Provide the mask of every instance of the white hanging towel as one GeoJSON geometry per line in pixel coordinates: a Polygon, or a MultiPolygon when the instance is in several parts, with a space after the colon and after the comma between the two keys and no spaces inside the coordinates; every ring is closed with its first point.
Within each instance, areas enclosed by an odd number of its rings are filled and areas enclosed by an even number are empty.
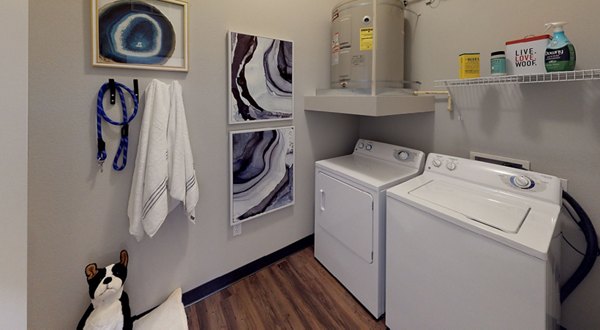
{"type": "Polygon", "coordinates": [[[134,172],[128,207],[128,214],[130,221],[130,233],[139,241],[143,238],[144,232],[150,237],[154,236],[166,218],[167,214],[182,202],[189,218],[193,223],[195,218],[195,207],[197,203],[199,194],[194,168],[186,121],[180,84],[175,81],[169,85],[153,79],[146,89],[146,102],[141,126],[134,172]]]}
{"type": "Polygon", "coordinates": [[[169,163],[169,194],[173,200],[177,202],[175,206],[181,202],[191,222],[195,222],[195,210],[199,197],[199,191],[196,179],[195,171],[193,165],[193,159],[182,95],[182,91],[181,86],[178,81],[173,81],[170,86],[171,96],[171,108],[169,117],[168,134],[167,138],[169,145],[168,155],[169,163]]]}

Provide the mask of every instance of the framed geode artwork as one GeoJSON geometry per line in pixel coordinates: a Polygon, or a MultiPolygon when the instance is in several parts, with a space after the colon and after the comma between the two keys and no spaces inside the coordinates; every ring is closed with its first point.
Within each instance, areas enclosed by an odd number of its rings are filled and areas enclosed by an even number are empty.
{"type": "Polygon", "coordinates": [[[230,203],[231,213],[230,222],[232,226],[278,210],[294,204],[294,127],[284,127],[230,132],[230,203]]]}
{"type": "Polygon", "coordinates": [[[235,32],[229,32],[228,36],[229,72],[229,124],[235,124],[262,121],[289,120],[293,119],[294,102],[293,95],[293,43],[288,41],[235,32]]]}
{"type": "Polygon", "coordinates": [[[188,21],[187,2],[178,0],[91,0],[92,66],[175,71],[188,71],[188,21]]]}

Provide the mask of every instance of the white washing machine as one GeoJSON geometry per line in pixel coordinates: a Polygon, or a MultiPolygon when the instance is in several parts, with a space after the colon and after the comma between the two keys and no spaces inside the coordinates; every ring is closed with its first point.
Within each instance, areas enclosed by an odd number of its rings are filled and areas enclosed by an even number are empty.
{"type": "Polygon", "coordinates": [[[323,264],[354,296],[376,319],[384,313],[385,295],[385,189],[416,176],[421,172],[424,160],[423,152],[403,147],[361,139],[356,144],[353,154],[316,162],[315,205],[315,258],[323,264]]]}
{"type": "Polygon", "coordinates": [[[387,258],[386,325],[391,329],[550,329],[559,327],[560,312],[558,271],[560,256],[560,229],[557,225],[561,199],[560,179],[552,176],[470,160],[436,154],[429,154],[423,175],[387,190],[387,258]]]}

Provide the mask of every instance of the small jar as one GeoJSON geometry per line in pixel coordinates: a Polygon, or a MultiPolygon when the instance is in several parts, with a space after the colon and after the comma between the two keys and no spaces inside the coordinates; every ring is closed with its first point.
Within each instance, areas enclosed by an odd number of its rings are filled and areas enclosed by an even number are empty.
{"type": "Polygon", "coordinates": [[[505,53],[506,52],[502,51],[491,52],[491,74],[494,76],[502,75],[506,75],[506,60],[505,53]]]}

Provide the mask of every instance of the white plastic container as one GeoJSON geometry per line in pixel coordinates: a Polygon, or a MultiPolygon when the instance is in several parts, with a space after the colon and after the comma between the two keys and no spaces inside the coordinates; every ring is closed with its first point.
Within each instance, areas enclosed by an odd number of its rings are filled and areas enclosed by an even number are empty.
{"type": "Polygon", "coordinates": [[[552,36],[546,34],[546,35],[535,36],[506,42],[506,51],[507,73],[513,75],[546,73],[545,62],[545,56],[546,48],[551,37],[552,36]]]}

